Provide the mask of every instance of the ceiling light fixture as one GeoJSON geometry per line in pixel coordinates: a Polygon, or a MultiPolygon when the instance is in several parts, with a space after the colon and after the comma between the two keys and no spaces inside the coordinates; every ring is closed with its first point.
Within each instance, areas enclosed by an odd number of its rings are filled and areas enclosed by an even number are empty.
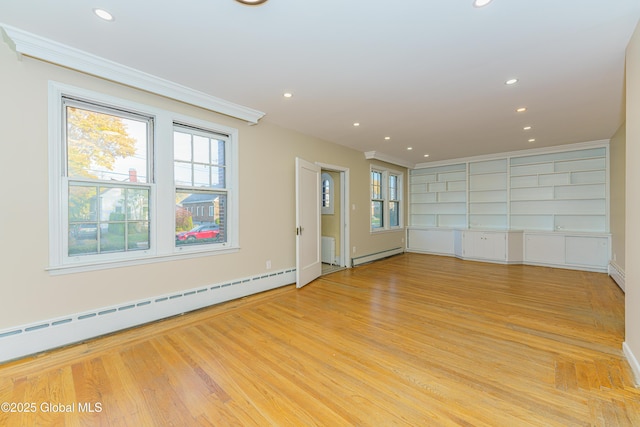
{"type": "Polygon", "coordinates": [[[389,136],[384,137],[385,140],[389,140],[392,138],[389,136]]]}
{"type": "Polygon", "coordinates": [[[533,138],[532,138],[527,141],[531,143],[537,141],[533,138]]]}
{"type": "Polygon", "coordinates": [[[518,82],[518,79],[514,78],[508,80],[504,83],[507,85],[513,85],[518,82]]]}
{"type": "Polygon", "coordinates": [[[92,10],[98,17],[106,21],[113,21],[114,19],[113,15],[107,11],[103,9],[96,8],[92,10]]]}
{"type": "Polygon", "coordinates": [[[287,92],[283,94],[283,97],[288,98],[290,98],[294,95],[291,93],[287,92]]]}
{"type": "Polygon", "coordinates": [[[412,147],[407,147],[407,151],[408,149],[409,151],[413,149],[412,147]]]}
{"type": "Polygon", "coordinates": [[[531,126],[530,126],[526,126],[522,129],[526,131],[533,129],[532,128],[531,126]]]}
{"type": "Polygon", "coordinates": [[[474,7],[478,8],[483,7],[489,4],[492,0],[474,0],[473,5],[474,7]]]}
{"type": "Polygon", "coordinates": [[[266,2],[268,0],[235,0],[238,2],[242,4],[255,6],[253,5],[259,5],[266,2]]]}
{"type": "Polygon", "coordinates": [[[427,158],[429,157],[429,154],[424,154],[424,157],[427,158]]]}
{"type": "Polygon", "coordinates": [[[528,109],[525,107],[521,107],[517,109],[516,112],[520,113],[523,112],[524,112],[528,109]]]}

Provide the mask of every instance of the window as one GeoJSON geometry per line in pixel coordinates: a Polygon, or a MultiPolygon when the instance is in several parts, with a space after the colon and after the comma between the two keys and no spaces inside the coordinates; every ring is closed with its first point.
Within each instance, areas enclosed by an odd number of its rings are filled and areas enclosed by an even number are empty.
{"type": "Polygon", "coordinates": [[[389,219],[389,227],[396,227],[400,226],[400,198],[398,189],[399,183],[399,176],[391,173],[388,176],[389,180],[388,193],[389,219]]]}
{"type": "Polygon", "coordinates": [[[393,229],[402,227],[401,205],[402,185],[403,175],[398,172],[382,168],[371,168],[371,231],[377,231],[393,229]]]}
{"type": "Polygon", "coordinates": [[[51,130],[49,170],[50,174],[50,271],[83,271],[115,264],[128,265],[143,262],[154,262],[174,256],[207,254],[237,250],[238,222],[237,197],[237,130],[155,108],[51,82],[50,87],[51,130]]]}
{"type": "Polygon", "coordinates": [[[151,117],[127,113],[108,107],[64,97],[62,101],[65,127],[64,132],[66,163],[64,181],[67,195],[66,226],[68,234],[67,256],[77,256],[134,251],[149,249],[150,241],[149,229],[150,169],[148,153],[153,142],[152,137],[153,121],[151,117]]]}
{"type": "Polygon", "coordinates": [[[382,185],[383,173],[379,171],[371,171],[371,229],[380,229],[384,227],[384,202],[382,194],[382,185]]]}
{"type": "Polygon", "coordinates": [[[176,246],[226,242],[226,211],[227,201],[225,151],[227,140],[226,136],[209,131],[176,124],[174,128],[173,138],[174,146],[174,178],[176,189],[176,211],[186,208],[192,212],[194,207],[197,214],[190,216],[176,215],[176,246]]]}
{"type": "Polygon", "coordinates": [[[322,214],[334,214],[334,182],[332,176],[327,172],[321,174],[321,195],[322,199],[321,208],[322,214]]]}

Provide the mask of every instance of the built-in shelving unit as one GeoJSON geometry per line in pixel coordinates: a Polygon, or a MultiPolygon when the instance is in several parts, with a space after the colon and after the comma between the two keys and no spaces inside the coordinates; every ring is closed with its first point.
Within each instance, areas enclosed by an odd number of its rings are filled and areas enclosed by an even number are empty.
{"type": "Polygon", "coordinates": [[[466,184],[467,180],[466,167],[465,163],[418,169],[410,171],[410,223],[415,226],[426,227],[466,227],[467,219],[466,184]]]}
{"type": "Polygon", "coordinates": [[[598,141],[592,143],[576,144],[561,150],[557,148],[511,153],[500,156],[465,159],[410,171],[410,224],[407,231],[407,250],[495,262],[544,265],[606,272],[610,254],[609,215],[608,142],[598,141]]]}
{"type": "Polygon", "coordinates": [[[508,228],[508,221],[507,202],[508,198],[507,159],[498,159],[494,160],[469,162],[469,228],[476,229],[497,229],[504,230],[508,228]]]}
{"type": "Polygon", "coordinates": [[[510,229],[527,230],[590,232],[608,232],[607,197],[607,155],[605,147],[591,149],[518,157],[511,157],[510,162],[510,229]]]}

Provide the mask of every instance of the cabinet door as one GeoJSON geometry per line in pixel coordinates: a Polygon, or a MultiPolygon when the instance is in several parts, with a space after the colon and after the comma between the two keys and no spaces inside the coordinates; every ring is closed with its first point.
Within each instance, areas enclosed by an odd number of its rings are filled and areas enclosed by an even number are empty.
{"type": "Polygon", "coordinates": [[[561,265],[565,264],[565,235],[526,235],[524,253],[525,262],[552,264],[561,265]]]}
{"type": "Polygon", "coordinates": [[[506,233],[484,233],[484,243],[484,258],[502,261],[506,260],[506,233]]]}
{"type": "Polygon", "coordinates": [[[479,232],[466,231],[462,233],[462,249],[463,257],[468,258],[477,258],[479,253],[481,252],[480,246],[481,246],[481,233],[479,232]]]}
{"type": "Polygon", "coordinates": [[[506,240],[505,233],[491,232],[467,231],[463,233],[463,253],[465,257],[470,258],[483,259],[501,261],[506,260],[506,240]]]}
{"type": "Polygon", "coordinates": [[[454,251],[454,239],[452,230],[424,230],[410,229],[407,236],[408,240],[408,249],[413,250],[441,254],[448,254],[453,255],[454,251]]]}
{"type": "Polygon", "coordinates": [[[566,263],[576,265],[596,267],[606,267],[609,262],[609,245],[607,237],[571,236],[566,236],[566,263]]]}

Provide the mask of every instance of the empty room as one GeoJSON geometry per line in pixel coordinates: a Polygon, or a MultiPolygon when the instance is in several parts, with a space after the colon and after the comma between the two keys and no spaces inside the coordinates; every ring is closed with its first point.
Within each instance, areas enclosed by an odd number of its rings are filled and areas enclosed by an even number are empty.
{"type": "Polygon", "coordinates": [[[640,192],[640,6],[638,0],[585,1],[426,0],[392,1],[227,0],[164,2],[6,0],[0,4],[0,144],[0,176],[4,183],[0,258],[0,425],[5,426],[314,426],[640,426],[640,192]]]}

